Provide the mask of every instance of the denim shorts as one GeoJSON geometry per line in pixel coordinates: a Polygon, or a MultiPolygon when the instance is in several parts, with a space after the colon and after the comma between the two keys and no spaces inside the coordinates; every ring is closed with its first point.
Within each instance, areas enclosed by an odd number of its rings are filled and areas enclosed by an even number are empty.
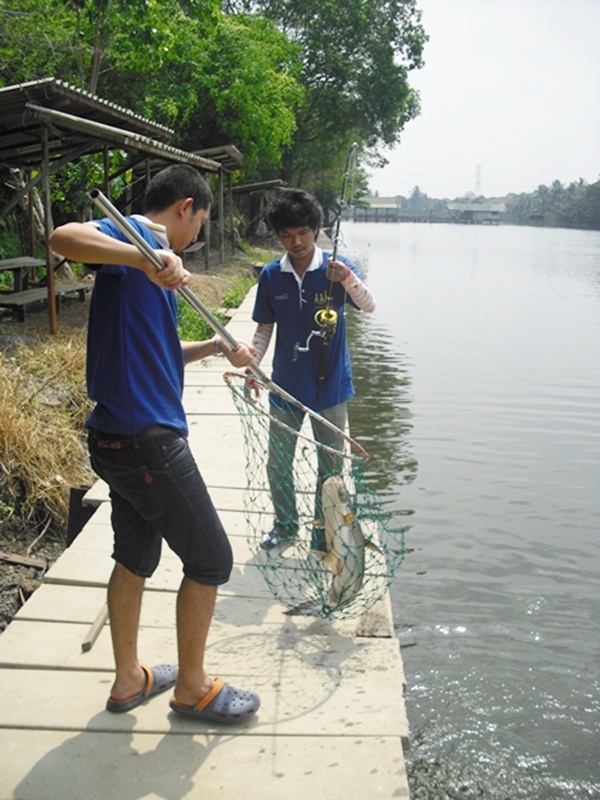
{"type": "Polygon", "coordinates": [[[112,508],[112,525],[114,533],[113,559],[139,577],[150,577],[159,563],[163,538],[182,561],[185,576],[197,582],[208,585],[220,585],[228,581],[233,563],[231,546],[184,436],[175,431],[164,427],[155,426],[137,435],[106,434],[93,429],[89,430],[88,443],[93,470],[109,485],[112,508]]]}

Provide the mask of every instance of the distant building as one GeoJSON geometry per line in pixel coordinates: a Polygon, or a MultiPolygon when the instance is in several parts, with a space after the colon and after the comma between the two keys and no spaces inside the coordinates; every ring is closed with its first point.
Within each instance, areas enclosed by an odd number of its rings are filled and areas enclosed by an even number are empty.
{"type": "Polygon", "coordinates": [[[430,210],[418,212],[407,210],[408,200],[400,196],[391,197],[367,196],[361,199],[361,205],[347,208],[344,215],[344,219],[351,219],[356,222],[447,222],[473,224],[500,224],[506,211],[505,202],[499,198],[482,202],[435,200],[427,199],[430,210]]]}
{"type": "Polygon", "coordinates": [[[400,196],[391,197],[373,196],[367,196],[362,199],[372,208],[401,208],[403,198],[400,196]]]}
{"type": "Polygon", "coordinates": [[[357,222],[414,222],[433,221],[431,213],[411,213],[402,208],[407,199],[397,196],[393,197],[367,196],[361,199],[365,205],[360,207],[354,207],[348,217],[357,222]]]}
{"type": "Polygon", "coordinates": [[[506,211],[505,203],[501,202],[476,203],[458,202],[449,202],[447,206],[449,214],[449,221],[453,222],[471,224],[499,224],[506,211]]]}

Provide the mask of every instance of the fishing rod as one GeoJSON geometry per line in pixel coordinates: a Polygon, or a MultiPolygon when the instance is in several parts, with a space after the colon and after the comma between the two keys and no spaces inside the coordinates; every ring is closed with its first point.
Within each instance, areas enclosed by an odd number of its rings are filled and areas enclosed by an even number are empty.
{"type": "MultiPolygon", "coordinates": [[[[318,383],[323,383],[326,376],[326,364],[329,341],[336,331],[338,319],[338,313],[333,307],[333,282],[331,278],[328,285],[326,306],[315,313],[314,318],[317,325],[321,329],[320,333],[322,342],[317,377],[318,383]]],[[[358,144],[354,142],[348,151],[340,195],[338,202],[338,210],[333,237],[333,251],[331,261],[336,260],[340,235],[340,228],[342,216],[347,204],[345,199],[347,183],[351,166],[358,144]]]]}
{"type": "MultiPolygon", "coordinates": [[[[142,255],[160,271],[164,269],[164,263],[158,254],[102,192],[98,189],[94,189],[89,192],[89,196],[94,203],[138,249],[142,255]]],[[[259,366],[253,363],[248,367],[255,377],[271,391],[275,392],[287,402],[292,404],[349,442],[351,446],[364,461],[368,460],[368,454],[363,448],[327,419],[303,404],[276,384],[261,370],[259,366]]],[[[192,307],[216,333],[224,339],[233,351],[239,350],[239,343],[200,300],[188,286],[183,285],[176,290],[192,307]]]]}
{"type": "MultiPolygon", "coordinates": [[[[347,206],[346,199],[345,199],[347,183],[350,173],[350,168],[355,156],[356,150],[358,146],[356,142],[351,145],[348,153],[345,167],[340,195],[338,202],[338,212],[336,217],[335,232],[332,238],[333,246],[332,260],[336,260],[340,236],[340,229],[343,212],[347,206]]],[[[328,292],[328,303],[332,304],[333,298],[331,297],[333,282],[330,280],[328,292]]]]}

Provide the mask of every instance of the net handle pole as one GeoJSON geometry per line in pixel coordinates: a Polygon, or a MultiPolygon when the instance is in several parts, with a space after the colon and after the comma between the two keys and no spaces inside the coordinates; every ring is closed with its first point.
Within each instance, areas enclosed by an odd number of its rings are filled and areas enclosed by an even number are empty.
{"type": "MultiPolygon", "coordinates": [[[[142,255],[160,271],[165,267],[162,260],[155,250],[150,246],[106,196],[98,189],[93,189],[88,193],[91,199],[118,228],[138,249],[142,255]]],[[[182,296],[213,330],[221,336],[234,351],[239,348],[239,344],[236,340],[193,292],[188,286],[182,286],[177,289],[178,293],[182,296]]],[[[271,390],[276,392],[286,401],[293,404],[329,429],[345,438],[345,434],[336,426],[321,415],[307,407],[268,378],[259,366],[252,363],[249,368],[253,375],[271,390]]],[[[366,451],[354,441],[353,446],[364,458],[368,458],[366,451]]]]}

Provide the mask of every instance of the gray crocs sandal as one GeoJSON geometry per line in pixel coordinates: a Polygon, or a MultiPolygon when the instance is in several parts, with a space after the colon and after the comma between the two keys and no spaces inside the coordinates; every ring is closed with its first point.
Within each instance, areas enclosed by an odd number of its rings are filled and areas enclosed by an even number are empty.
{"type": "Polygon", "coordinates": [[[256,713],[260,705],[260,699],[258,695],[252,692],[239,690],[225,683],[218,677],[214,682],[211,690],[194,706],[180,705],[174,696],[171,700],[170,705],[171,709],[179,714],[203,721],[226,723],[235,723],[245,719],[256,713]]]}
{"type": "Polygon", "coordinates": [[[178,668],[169,664],[158,665],[150,668],[143,664],[140,664],[146,675],[146,683],[142,690],[137,694],[122,701],[109,697],[106,705],[106,709],[114,713],[121,713],[129,711],[138,706],[146,700],[175,686],[178,674],[178,668]]]}

